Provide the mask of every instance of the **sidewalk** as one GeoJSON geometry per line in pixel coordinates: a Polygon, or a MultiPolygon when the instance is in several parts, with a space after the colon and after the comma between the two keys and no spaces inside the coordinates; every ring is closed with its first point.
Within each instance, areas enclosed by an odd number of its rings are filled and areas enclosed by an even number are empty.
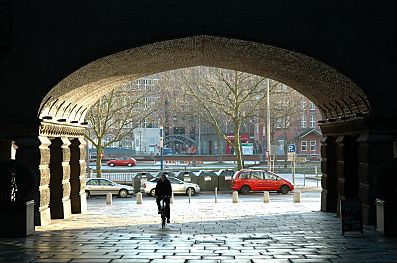
{"type": "Polygon", "coordinates": [[[357,233],[348,233],[342,237],[340,219],[331,214],[323,213],[318,211],[320,204],[318,198],[304,200],[300,203],[284,202],[271,202],[267,204],[243,200],[237,204],[232,204],[230,199],[223,199],[215,203],[212,197],[200,200],[192,198],[190,205],[186,197],[178,196],[171,208],[171,223],[163,230],[160,226],[160,218],[156,211],[155,201],[151,198],[144,198],[142,205],[136,205],[135,198],[127,199],[113,198],[113,205],[106,205],[103,198],[89,199],[89,213],[75,216],[67,220],[56,220],[49,226],[37,228],[35,236],[22,239],[0,239],[0,262],[119,262],[273,262],[397,262],[397,239],[388,239],[379,235],[371,228],[367,228],[364,235],[357,233]]]}

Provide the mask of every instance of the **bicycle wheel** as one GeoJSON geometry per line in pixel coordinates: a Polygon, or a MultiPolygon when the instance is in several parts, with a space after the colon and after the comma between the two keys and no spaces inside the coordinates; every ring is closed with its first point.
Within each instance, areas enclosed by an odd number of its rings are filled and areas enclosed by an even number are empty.
{"type": "Polygon", "coordinates": [[[166,219],[164,211],[164,208],[161,215],[162,223],[162,228],[164,228],[166,223],[166,219]]]}

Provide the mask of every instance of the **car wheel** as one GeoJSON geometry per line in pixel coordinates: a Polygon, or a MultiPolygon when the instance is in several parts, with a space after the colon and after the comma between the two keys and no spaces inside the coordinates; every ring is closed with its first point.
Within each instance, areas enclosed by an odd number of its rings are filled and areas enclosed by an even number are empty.
{"type": "Polygon", "coordinates": [[[86,193],[86,197],[90,197],[90,193],[87,189],[85,192],[86,193]]]}
{"type": "Polygon", "coordinates": [[[114,163],[112,163],[108,164],[112,167],[114,167],[114,163]]]}
{"type": "Polygon", "coordinates": [[[195,195],[195,189],[190,187],[188,189],[187,187],[186,194],[189,195],[189,191],[191,191],[191,195],[195,195]]]}
{"type": "Polygon", "coordinates": [[[154,198],[155,194],[155,189],[151,189],[150,194],[150,196],[153,196],[154,198]]]}
{"type": "Polygon", "coordinates": [[[280,192],[283,194],[288,194],[288,193],[290,190],[290,188],[286,185],[284,185],[280,187],[280,192]]]}
{"type": "Polygon", "coordinates": [[[245,185],[240,189],[242,190],[240,190],[242,194],[248,194],[250,191],[251,190],[249,186],[245,185]]]}
{"type": "Polygon", "coordinates": [[[124,198],[128,196],[128,191],[125,189],[121,189],[119,192],[119,197],[124,198]]]}
{"type": "Polygon", "coordinates": [[[130,163],[128,163],[128,166],[131,167],[133,165],[130,163]]]}

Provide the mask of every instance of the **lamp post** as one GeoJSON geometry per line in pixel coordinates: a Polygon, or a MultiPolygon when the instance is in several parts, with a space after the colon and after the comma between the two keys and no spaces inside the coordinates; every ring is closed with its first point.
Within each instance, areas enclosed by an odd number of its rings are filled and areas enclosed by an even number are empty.
{"type": "Polygon", "coordinates": [[[268,168],[270,171],[269,167],[270,167],[271,154],[271,150],[270,131],[270,95],[269,97],[270,91],[270,80],[271,79],[267,78],[267,90],[266,109],[267,113],[266,122],[266,141],[268,157],[268,168]]]}
{"type": "Polygon", "coordinates": [[[163,126],[160,126],[160,169],[162,172],[163,168],[163,138],[164,140],[163,131],[163,126]]]}
{"type": "Polygon", "coordinates": [[[201,120],[199,116],[198,119],[198,155],[201,155],[201,120]]]}

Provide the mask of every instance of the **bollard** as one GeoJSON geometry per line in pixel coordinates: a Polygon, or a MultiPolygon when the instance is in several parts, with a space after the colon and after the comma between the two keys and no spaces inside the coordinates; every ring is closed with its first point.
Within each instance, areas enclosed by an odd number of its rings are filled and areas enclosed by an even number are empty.
{"type": "Polygon", "coordinates": [[[238,193],[237,191],[233,191],[232,198],[232,202],[234,203],[238,203],[239,202],[238,193]]]}
{"type": "Polygon", "coordinates": [[[170,204],[173,204],[174,200],[174,193],[172,192],[170,200],[170,204]]]}
{"type": "Polygon", "coordinates": [[[268,191],[266,191],[264,192],[263,201],[265,203],[269,203],[270,201],[270,196],[268,191]]]}
{"type": "Polygon", "coordinates": [[[188,192],[189,194],[189,203],[191,203],[191,192],[190,188],[188,192]]]}
{"type": "Polygon", "coordinates": [[[142,193],[140,192],[139,191],[136,195],[136,203],[138,204],[142,204],[142,193]]]}
{"type": "Polygon", "coordinates": [[[108,205],[112,205],[112,194],[111,193],[107,193],[106,198],[106,204],[108,205]]]}
{"type": "Polygon", "coordinates": [[[217,187],[215,187],[215,203],[217,203],[217,187]]]}
{"type": "Polygon", "coordinates": [[[301,201],[301,195],[300,191],[294,191],[293,198],[294,203],[300,203],[301,201]]]}

